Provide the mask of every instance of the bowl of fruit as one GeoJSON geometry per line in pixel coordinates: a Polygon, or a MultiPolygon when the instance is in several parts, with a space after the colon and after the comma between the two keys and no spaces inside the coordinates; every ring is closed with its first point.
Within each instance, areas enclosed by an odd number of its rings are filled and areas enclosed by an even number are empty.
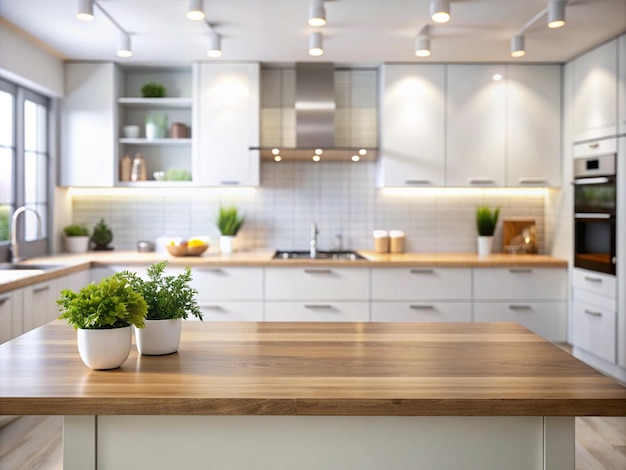
{"type": "Polygon", "coordinates": [[[201,256],[209,247],[208,240],[198,237],[194,237],[187,239],[172,239],[166,246],[168,253],[173,256],[201,256]]]}

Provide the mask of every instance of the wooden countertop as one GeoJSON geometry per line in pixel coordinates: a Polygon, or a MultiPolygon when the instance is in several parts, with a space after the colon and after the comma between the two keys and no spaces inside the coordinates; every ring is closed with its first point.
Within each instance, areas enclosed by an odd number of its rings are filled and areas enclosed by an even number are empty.
{"type": "Polygon", "coordinates": [[[74,329],[56,320],[0,346],[0,414],[117,415],[349,415],[504,416],[626,416],[626,389],[523,327],[512,323],[442,324],[346,323],[216,323],[184,322],[180,352],[166,356],[138,356],[135,348],[122,368],[110,371],[90,371],[79,358],[74,329]]]}

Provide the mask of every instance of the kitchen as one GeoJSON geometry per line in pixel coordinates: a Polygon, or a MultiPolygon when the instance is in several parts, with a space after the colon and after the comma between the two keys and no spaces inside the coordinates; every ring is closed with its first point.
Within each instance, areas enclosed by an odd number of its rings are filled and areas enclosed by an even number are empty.
{"type": "MultiPolygon", "coordinates": [[[[458,149],[463,142],[461,130],[470,124],[473,114],[463,115],[457,107],[454,115],[464,117],[457,123],[445,119],[453,101],[429,102],[429,116],[438,116],[437,125],[426,134],[422,129],[413,130],[416,140],[397,143],[407,132],[395,132],[388,124],[402,109],[381,107],[379,111],[379,154],[376,161],[344,162],[316,162],[256,160],[258,168],[251,188],[189,187],[158,186],[147,182],[134,185],[116,180],[116,158],[123,158],[124,143],[117,142],[122,123],[113,119],[124,115],[123,106],[114,105],[118,98],[110,78],[106,92],[111,94],[105,109],[111,117],[105,128],[90,132],[82,149],[80,134],[69,142],[79,146],[74,163],[68,167],[64,160],[72,157],[71,149],[66,148],[68,140],[61,137],[59,163],[60,179],[78,178],[66,189],[67,182],[54,189],[54,213],[50,234],[60,233],[60,228],[71,221],[83,222],[91,226],[103,216],[114,229],[116,251],[134,250],[138,240],[153,240],[160,236],[189,236],[208,233],[215,242],[219,236],[212,220],[219,204],[235,202],[248,217],[239,240],[242,250],[302,249],[308,247],[310,221],[317,221],[319,228],[319,246],[325,249],[337,248],[340,239],[344,248],[371,250],[373,229],[402,230],[407,234],[405,251],[419,253],[475,253],[474,208],[479,204],[501,207],[503,218],[531,217],[537,221],[540,253],[571,261],[573,256],[571,191],[569,183],[573,176],[571,147],[568,142],[591,140],[597,136],[572,137],[574,130],[570,122],[574,81],[575,57],[594,46],[615,38],[625,30],[621,2],[606,2],[616,12],[602,19],[616,21],[614,33],[598,38],[599,27],[594,29],[596,36],[586,45],[572,41],[571,53],[540,57],[538,51],[530,52],[530,46],[535,37],[545,34],[538,24],[530,28],[527,35],[528,54],[522,61],[566,64],[563,73],[558,66],[556,129],[548,125],[548,113],[528,114],[545,118],[541,136],[526,147],[515,134],[506,134],[509,140],[507,158],[500,161],[496,177],[493,189],[460,188],[451,171],[462,166],[462,162],[451,160],[448,168],[440,164],[427,176],[434,181],[429,188],[397,188],[397,184],[386,184],[384,178],[393,178],[392,169],[396,164],[396,174],[410,171],[385,154],[385,144],[414,146],[426,143],[441,163],[444,154],[472,154],[469,147],[458,149]],[[554,183],[531,184],[532,188],[510,188],[513,180],[506,170],[514,170],[515,150],[541,155],[547,180],[552,163],[556,161],[557,179],[554,183]],[[537,150],[532,144],[553,145],[556,139],[558,156],[545,159],[546,149],[537,150]],[[84,171],[101,180],[86,185],[84,171]],[[448,139],[456,128],[458,139],[448,139]],[[560,75],[564,77],[562,103],[560,75]]],[[[32,84],[46,77],[46,86],[60,96],[64,94],[62,62],[30,44],[3,23],[1,43],[15,46],[1,51],[3,75],[19,75],[32,84]],[[22,59],[30,56],[39,58],[27,64],[22,59]],[[39,71],[29,68],[38,66],[44,69],[39,71]]],[[[391,48],[394,52],[372,60],[357,48],[352,48],[353,56],[333,56],[331,44],[342,39],[339,29],[328,38],[323,61],[356,64],[363,69],[383,70],[385,78],[403,71],[394,62],[416,64],[411,48],[416,31],[411,31],[409,54],[401,54],[402,47],[391,48]]],[[[433,66],[427,70],[432,83],[446,83],[460,88],[464,80],[471,84],[470,75],[458,74],[455,70],[471,70],[467,55],[448,50],[448,56],[437,56],[435,47],[445,26],[432,26],[432,55],[426,62],[433,66]]],[[[261,73],[269,73],[274,62],[311,61],[304,49],[294,56],[272,57],[259,52],[254,56],[226,56],[227,36],[223,40],[224,56],[218,62],[228,64],[229,60],[262,61],[261,73]]],[[[486,55],[471,61],[478,63],[502,62],[505,80],[521,70],[508,56],[508,38],[500,40],[497,55],[487,56],[490,45],[482,43],[486,55]]],[[[594,365],[619,378],[623,371],[624,354],[615,348],[613,354],[616,360],[597,362],[595,355],[586,358],[594,365]]],[[[490,142],[501,150],[507,145],[504,136],[507,131],[501,127],[507,112],[499,108],[488,123],[501,133],[490,142]]],[[[113,76],[133,69],[129,63],[113,67],[113,54],[107,50],[100,66],[113,76]]],[[[585,5],[568,5],[569,28],[575,27],[577,15],[593,17],[585,5]]],[[[511,30],[512,35],[545,6],[546,2],[536,2],[511,30]]],[[[180,68],[187,69],[189,96],[194,96],[192,78],[196,76],[191,62],[205,59],[197,56],[180,68]]],[[[263,141],[265,134],[260,131],[257,142],[245,142],[246,159],[251,146],[265,148],[276,144],[263,141]]],[[[81,55],[69,68],[76,67],[78,77],[80,67],[97,67],[92,64],[79,64],[97,56],[81,55]]],[[[333,9],[350,8],[350,2],[330,2],[326,4],[329,17],[333,9]]],[[[471,8],[463,2],[451,2],[460,14],[469,15],[471,8]]],[[[50,236],[53,254],[61,250],[60,237],[50,236]]],[[[136,62],[160,60],[156,55],[140,57],[139,51],[135,51],[136,62]]],[[[502,232],[497,232],[495,251],[503,251],[502,232]]],[[[623,331],[624,306],[617,309],[620,315],[617,331],[623,331]]],[[[426,23],[429,2],[423,2],[423,18],[426,23]]],[[[254,175],[255,161],[246,160],[251,166],[246,173],[254,175]]],[[[142,37],[138,34],[132,37],[138,48],[142,37]]],[[[398,105],[389,94],[384,103],[398,105]]],[[[618,47],[616,38],[612,46],[616,59],[618,47]]],[[[191,154],[199,143],[192,139],[191,154]]],[[[478,151],[488,153],[492,147],[483,147],[478,151]]],[[[618,99],[612,99],[612,106],[617,109],[618,99]]],[[[308,1],[299,7],[306,12],[308,1]]],[[[623,134],[616,130],[606,136],[623,134]]],[[[95,79],[107,84],[101,75],[95,79]]],[[[210,251],[216,253],[216,241],[210,251]]],[[[542,43],[542,53],[549,47],[542,43]]],[[[305,31],[299,31],[306,41],[305,31]]],[[[287,147],[291,142],[279,142],[287,147]]]]}

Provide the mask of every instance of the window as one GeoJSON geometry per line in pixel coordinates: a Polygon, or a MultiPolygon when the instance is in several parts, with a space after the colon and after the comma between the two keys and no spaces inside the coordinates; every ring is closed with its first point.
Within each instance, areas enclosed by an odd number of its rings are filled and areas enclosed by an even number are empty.
{"type": "Polygon", "coordinates": [[[49,173],[50,163],[48,130],[49,102],[48,98],[0,79],[0,261],[9,260],[9,246],[11,235],[11,217],[18,208],[25,207],[25,211],[17,218],[16,233],[20,249],[19,257],[42,255],[47,252],[48,226],[50,208],[49,197],[49,173]]]}

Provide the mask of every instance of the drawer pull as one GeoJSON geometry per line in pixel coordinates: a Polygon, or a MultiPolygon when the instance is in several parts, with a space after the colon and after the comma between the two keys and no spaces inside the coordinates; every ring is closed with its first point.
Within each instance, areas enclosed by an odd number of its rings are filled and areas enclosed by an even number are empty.
{"type": "Polygon", "coordinates": [[[410,307],[409,308],[413,310],[433,310],[436,308],[432,305],[410,305],[410,307]]]}
{"type": "Polygon", "coordinates": [[[424,269],[419,269],[415,268],[416,269],[410,269],[410,273],[415,274],[430,274],[434,273],[434,269],[430,269],[426,268],[424,269]]]}
{"type": "Polygon", "coordinates": [[[596,283],[600,283],[602,282],[602,278],[586,276],[583,278],[587,281],[596,283]]]}
{"type": "Polygon", "coordinates": [[[546,180],[545,179],[537,178],[519,178],[518,180],[519,184],[545,184],[546,180]]]}
{"type": "Polygon", "coordinates": [[[600,144],[599,142],[593,142],[589,144],[589,148],[594,149],[598,148],[600,144]]]}
{"type": "Polygon", "coordinates": [[[310,274],[328,274],[332,272],[332,270],[330,269],[305,269],[304,272],[310,274]]]}
{"type": "Polygon", "coordinates": [[[512,268],[508,270],[511,273],[532,273],[532,269],[528,268],[512,268]]]}
{"type": "Polygon", "coordinates": [[[221,180],[220,183],[222,185],[228,185],[232,186],[234,185],[238,185],[241,183],[237,180],[221,180]]]}
{"type": "Polygon", "coordinates": [[[49,290],[50,290],[50,286],[49,285],[45,285],[47,286],[44,286],[33,289],[33,292],[34,294],[49,290]]]}
{"type": "Polygon", "coordinates": [[[469,184],[494,184],[495,182],[493,179],[489,178],[472,178],[468,179],[468,181],[469,184]]]}
{"type": "Polygon", "coordinates": [[[332,305],[328,304],[306,304],[303,306],[307,309],[318,310],[327,310],[332,309],[332,305]]]}
{"type": "Polygon", "coordinates": [[[601,317],[602,315],[602,313],[597,311],[593,311],[588,309],[584,309],[584,313],[591,316],[597,317],[601,317]]]}
{"type": "Polygon", "coordinates": [[[2,296],[4,297],[0,297],[0,306],[4,305],[10,298],[9,296],[2,296]]]}
{"type": "Polygon", "coordinates": [[[424,185],[431,184],[431,181],[429,180],[405,180],[405,184],[410,185],[424,185]]]}
{"type": "Polygon", "coordinates": [[[509,305],[509,309],[512,310],[518,311],[525,310],[531,310],[531,306],[527,305],[509,305]]]}
{"type": "Polygon", "coordinates": [[[220,311],[225,310],[219,305],[206,305],[204,306],[201,307],[208,310],[213,310],[220,311]]]}

